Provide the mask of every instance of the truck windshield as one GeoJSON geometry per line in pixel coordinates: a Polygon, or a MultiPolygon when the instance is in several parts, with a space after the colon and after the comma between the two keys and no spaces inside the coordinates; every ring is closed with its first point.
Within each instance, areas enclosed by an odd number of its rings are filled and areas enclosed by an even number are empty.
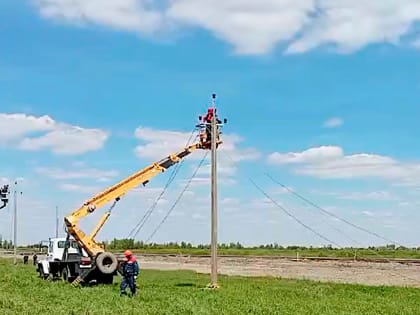
{"type": "MultiPolygon", "coordinates": [[[[71,248],[77,249],[78,247],[78,246],[77,242],[71,241],[70,244],[71,248]]],[[[63,241],[59,241],[58,244],[58,248],[65,248],[65,243],[67,242],[63,241]]]]}

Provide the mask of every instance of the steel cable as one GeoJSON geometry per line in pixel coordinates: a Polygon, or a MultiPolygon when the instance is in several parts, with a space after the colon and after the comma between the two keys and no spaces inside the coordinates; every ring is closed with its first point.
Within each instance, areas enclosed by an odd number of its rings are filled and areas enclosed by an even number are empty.
{"type": "Polygon", "coordinates": [[[203,157],[194,172],[190,178],[187,182],[184,188],[179,195],[172,206],[168,211],[164,218],[163,218],[159,224],[147,239],[146,242],[147,244],[150,240],[157,232],[169,216],[170,214],[176,206],[181,199],[186,190],[188,189],[192,181],[195,177],[198,171],[201,167],[205,160],[208,154],[207,150],[205,154],[203,157]]]}
{"type": "MultiPolygon", "coordinates": [[[[138,234],[145,224],[155,209],[158,203],[165,193],[177,175],[182,165],[185,160],[181,160],[181,162],[175,165],[175,167],[172,171],[169,178],[161,192],[154,202],[146,212],[140,220],[130,232],[127,238],[130,238],[130,235],[133,239],[138,234]]],[[[191,133],[187,142],[185,146],[188,147],[194,135],[195,129],[196,128],[194,128],[191,133]]]]}

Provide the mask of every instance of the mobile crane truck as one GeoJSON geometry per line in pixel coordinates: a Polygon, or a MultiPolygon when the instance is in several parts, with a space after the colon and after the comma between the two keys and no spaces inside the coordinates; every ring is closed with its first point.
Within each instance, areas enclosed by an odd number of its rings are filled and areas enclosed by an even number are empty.
{"type": "MultiPolygon", "coordinates": [[[[95,237],[104,225],[109,217],[113,208],[124,194],[141,184],[144,186],[156,175],[163,172],[186,157],[197,149],[207,150],[211,149],[211,141],[208,136],[209,123],[201,123],[196,126],[200,129],[199,140],[181,151],[152,164],[124,179],[88,200],[79,208],[64,218],[67,237],[63,238],[50,238],[46,258],[37,262],[37,270],[43,279],[61,279],[70,282],[74,285],[92,283],[112,284],[114,275],[118,273],[122,259],[110,252],[105,251],[104,245],[95,241],[95,237]],[[80,220],[112,201],[114,201],[109,210],[103,215],[94,229],[90,234],[85,234],[78,225],[80,220]]],[[[216,127],[214,132],[217,148],[222,142],[219,136],[221,123],[215,114],[211,125],[216,127]]]]}

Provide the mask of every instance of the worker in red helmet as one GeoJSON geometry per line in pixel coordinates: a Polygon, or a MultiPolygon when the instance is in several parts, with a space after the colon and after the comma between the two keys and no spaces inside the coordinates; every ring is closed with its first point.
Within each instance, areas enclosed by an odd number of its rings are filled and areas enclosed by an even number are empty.
{"type": "Polygon", "coordinates": [[[206,141],[209,142],[211,141],[212,129],[212,124],[211,126],[213,119],[214,116],[216,120],[216,124],[220,124],[221,122],[218,118],[216,112],[216,108],[211,107],[209,108],[208,109],[206,114],[203,118],[203,121],[206,125],[206,141]]]}
{"type": "Polygon", "coordinates": [[[215,112],[214,108],[210,107],[210,109],[209,107],[206,114],[203,118],[203,122],[206,123],[211,123],[215,112]]]}
{"type": "Polygon", "coordinates": [[[130,250],[126,250],[124,253],[125,258],[122,267],[122,274],[123,278],[120,287],[121,295],[127,295],[126,290],[129,286],[132,296],[136,296],[136,280],[139,273],[139,266],[137,261],[135,257],[130,250]]]}

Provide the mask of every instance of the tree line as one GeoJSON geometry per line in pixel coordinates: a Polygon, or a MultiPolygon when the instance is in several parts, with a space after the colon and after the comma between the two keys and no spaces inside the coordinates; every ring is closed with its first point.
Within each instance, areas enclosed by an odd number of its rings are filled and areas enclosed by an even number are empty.
{"type": "Polygon", "coordinates": [[[0,235],[0,248],[3,249],[12,249],[13,247],[13,243],[10,239],[9,241],[7,240],[2,240],[2,238],[0,235]]]}
{"type": "MultiPolygon", "coordinates": [[[[183,241],[179,243],[178,242],[158,243],[145,243],[145,242],[127,238],[123,239],[118,239],[114,238],[113,240],[103,242],[106,248],[110,250],[140,249],[210,249],[210,244],[202,244],[194,245],[188,242],[183,241]]],[[[337,248],[333,248],[332,245],[327,245],[322,247],[302,246],[293,245],[291,246],[283,246],[277,243],[259,245],[247,247],[239,242],[232,242],[228,243],[218,243],[218,249],[260,249],[283,250],[304,250],[321,249],[338,250],[337,248]]],[[[392,244],[381,246],[371,246],[366,249],[372,250],[406,250],[411,249],[420,250],[420,248],[409,248],[401,246],[397,247],[392,244]]],[[[362,248],[349,247],[345,249],[365,249],[366,248],[362,248]]]]}

